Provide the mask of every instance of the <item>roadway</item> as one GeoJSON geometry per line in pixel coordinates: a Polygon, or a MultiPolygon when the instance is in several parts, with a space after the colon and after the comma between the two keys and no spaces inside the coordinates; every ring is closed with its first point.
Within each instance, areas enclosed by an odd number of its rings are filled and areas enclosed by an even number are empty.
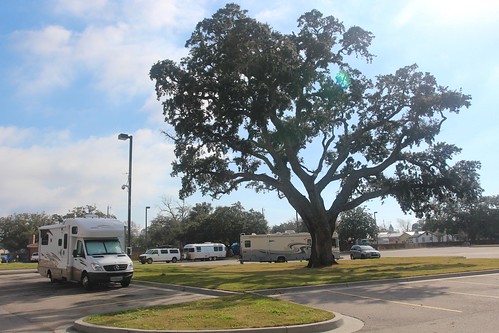
{"type": "MultiPolygon", "coordinates": [[[[384,283],[366,283],[340,287],[331,286],[304,288],[280,291],[275,297],[286,299],[310,306],[321,308],[356,318],[364,322],[364,327],[358,332],[376,332],[380,333],[403,332],[499,332],[499,320],[497,320],[497,310],[499,306],[499,274],[480,275],[435,279],[408,282],[400,281],[384,283]]],[[[143,306],[178,303],[212,296],[179,290],[175,290],[134,283],[128,288],[110,286],[101,286],[90,292],[85,292],[77,284],[50,284],[48,280],[33,272],[21,274],[3,274],[0,270],[0,331],[9,333],[28,332],[66,332],[76,319],[92,314],[121,310],[143,306]]],[[[389,256],[452,255],[470,257],[481,256],[491,258],[499,258],[499,247],[478,248],[423,249],[419,250],[383,251],[382,256],[389,256]]],[[[181,265],[230,264],[240,264],[234,260],[188,263],[176,263],[181,265]]]]}

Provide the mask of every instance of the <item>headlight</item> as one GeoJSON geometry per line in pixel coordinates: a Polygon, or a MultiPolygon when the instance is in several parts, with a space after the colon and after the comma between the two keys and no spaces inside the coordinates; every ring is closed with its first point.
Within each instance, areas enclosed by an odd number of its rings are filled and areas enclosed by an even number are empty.
{"type": "Polygon", "coordinates": [[[133,264],[131,261],[128,265],[128,269],[127,267],[128,270],[133,270],[133,264]]]}
{"type": "Polygon", "coordinates": [[[91,266],[94,271],[104,271],[103,267],[100,265],[96,263],[92,263],[91,266]]]}

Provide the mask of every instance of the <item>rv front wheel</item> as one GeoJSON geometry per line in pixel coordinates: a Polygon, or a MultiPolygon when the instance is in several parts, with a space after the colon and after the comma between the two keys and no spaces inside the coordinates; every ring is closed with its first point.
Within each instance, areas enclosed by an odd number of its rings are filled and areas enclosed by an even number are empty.
{"type": "Polygon", "coordinates": [[[92,286],[92,283],[91,283],[89,278],[87,274],[85,273],[84,272],[81,278],[81,283],[84,289],[86,290],[90,290],[92,286]]]}
{"type": "Polygon", "coordinates": [[[121,282],[121,286],[123,287],[127,287],[129,286],[131,282],[131,278],[124,278],[121,282]]]}

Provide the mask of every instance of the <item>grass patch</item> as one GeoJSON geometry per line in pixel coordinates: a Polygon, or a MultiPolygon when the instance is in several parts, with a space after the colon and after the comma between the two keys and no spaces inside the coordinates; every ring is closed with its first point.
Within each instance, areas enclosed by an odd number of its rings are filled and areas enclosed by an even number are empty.
{"type": "Polygon", "coordinates": [[[24,263],[14,262],[12,263],[1,263],[0,266],[0,270],[19,269],[36,269],[38,264],[36,263],[24,263]]]}
{"type": "Polygon", "coordinates": [[[499,259],[468,259],[461,257],[414,257],[410,258],[386,258],[367,260],[351,260],[339,261],[339,265],[317,269],[308,269],[305,262],[275,263],[251,263],[228,265],[188,265],[176,264],[154,265],[135,265],[134,279],[148,281],[232,291],[247,291],[265,289],[338,283],[433,275],[451,273],[499,269],[499,259]]]}
{"type": "Polygon", "coordinates": [[[84,320],[89,323],[100,325],[124,328],[156,330],[185,330],[218,329],[229,329],[267,327],[304,324],[318,322],[334,318],[333,313],[308,307],[293,303],[251,294],[236,295],[177,304],[132,310],[88,317],[84,320]]]}

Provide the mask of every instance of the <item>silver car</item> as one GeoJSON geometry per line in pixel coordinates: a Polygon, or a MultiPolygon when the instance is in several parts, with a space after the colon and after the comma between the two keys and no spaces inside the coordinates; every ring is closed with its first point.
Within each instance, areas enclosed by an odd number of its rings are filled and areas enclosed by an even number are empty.
{"type": "Polygon", "coordinates": [[[351,248],[350,253],[350,257],[352,260],[357,259],[381,258],[381,255],[379,251],[368,245],[353,245],[351,248]]]}

